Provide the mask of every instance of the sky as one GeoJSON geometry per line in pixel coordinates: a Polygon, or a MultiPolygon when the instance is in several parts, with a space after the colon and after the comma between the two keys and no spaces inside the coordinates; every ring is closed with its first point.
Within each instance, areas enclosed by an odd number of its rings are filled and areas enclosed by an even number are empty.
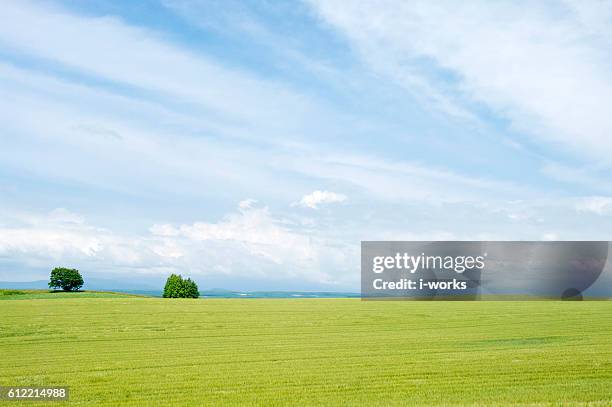
{"type": "Polygon", "coordinates": [[[612,240],[612,1],[374,1],[308,0],[303,2],[162,0],[137,2],[60,0],[56,1],[5,1],[0,13],[0,281],[45,280],[54,266],[76,267],[90,277],[158,283],[172,272],[194,277],[202,288],[358,291],[360,240],[612,240]]]}

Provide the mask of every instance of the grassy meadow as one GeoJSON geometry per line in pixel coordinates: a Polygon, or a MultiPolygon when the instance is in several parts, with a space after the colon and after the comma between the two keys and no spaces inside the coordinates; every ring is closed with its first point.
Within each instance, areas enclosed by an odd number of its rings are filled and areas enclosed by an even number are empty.
{"type": "Polygon", "coordinates": [[[123,296],[88,298],[81,293],[72,298],[26,299],[0,302],[0,385],[69,385],[71,390],[70,405],[305,405],[535,405],[612,405],[612,301],[576,302],[363,302],[357,299],[233,299],[177,300],[123,296]]]}
{"type": "Polygon", "coordinates": [[[142,297],[137,295],[122,293],[98,291],[90,291],[70,292],[46,290],[35,289],[29,290],[0,289],[0,300],[13,300],[36,299],[63,299],[68,298],[72,299],[77,298],[112,298],[135,297],[142,297]]]}

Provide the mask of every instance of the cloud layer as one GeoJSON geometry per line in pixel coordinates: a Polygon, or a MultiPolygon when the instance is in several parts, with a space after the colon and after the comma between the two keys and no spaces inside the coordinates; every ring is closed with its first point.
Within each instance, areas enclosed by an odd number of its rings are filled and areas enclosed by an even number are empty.
{"type": "Polygon", "coordinates": [[[482,105],[511,122],[516,129],[547,142],[551,142],[569,151],[578,150],[608,164],[612,163],[606,151],[612,147],[612,128],[607,108],[612,102],[612,81],[610,48],[612,8],[609,2],[560,2],[554,5],[546,2],[498,2],[476,1],[465,3],[449,1],[439,2],[365,1],[348,4],[342,1],[313,1],[312,3],[323,19],[347,37],[355,49],[372,68],[414,92],[421,93],[438,107],[450,112],[464,111],[475,117],[482,105]]]}
{"type": "Polygon", "coordinates": [[[612,239],[610,148],[612,129],[607,111],[612,99],[611,4],[607,2],[492,2],[310,1],[298,4],[225,2],[220,6],[181,0],[164,1],[155,16],[139,13],[119,2],[81,3],[54,1],[7,2],[0,10],[0,228],[0,281],[45,278],[53,265],[75,265],[89,271],[138,278],[177,272],[202,276],[221,287],[235,287],[239,281],[262,281],[261,289],[283,279],[310,287],[358,288],[359,241],[382,239],[612,239]]]}

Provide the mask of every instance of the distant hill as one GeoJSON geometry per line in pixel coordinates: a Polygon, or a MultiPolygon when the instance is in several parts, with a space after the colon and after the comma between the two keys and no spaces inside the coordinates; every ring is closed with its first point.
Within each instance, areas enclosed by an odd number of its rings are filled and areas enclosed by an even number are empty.
{"type": "Polygon", "coordinates": [[[19,282],[6,282],[0,281],[0,288],[11,289],[43,289],[48,288],[48,281],[44,280],[37,280],[39,281],[19,282]]]}

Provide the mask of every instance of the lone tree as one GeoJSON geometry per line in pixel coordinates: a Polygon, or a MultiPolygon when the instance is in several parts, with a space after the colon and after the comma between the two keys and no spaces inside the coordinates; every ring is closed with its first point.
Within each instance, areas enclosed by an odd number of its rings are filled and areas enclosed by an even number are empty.
{"type": "Polygon", "coordinates": [[[81,275],[77,269],[72,269],[60,267],[58,268],[54,268],[51,272],[49,286],[51,288],[60,288],[65,291],[77,291],[82,287],[84,283],[83,279],[81,275]]]}
{"type": "Polygon", "coordinates": [[[194,281],[189,278],[183,279],[181,275],[172,274],[168,278],[164,288],[163,297],[166,298],[199,298],[199,293],[197,285],[194,281]]]}

